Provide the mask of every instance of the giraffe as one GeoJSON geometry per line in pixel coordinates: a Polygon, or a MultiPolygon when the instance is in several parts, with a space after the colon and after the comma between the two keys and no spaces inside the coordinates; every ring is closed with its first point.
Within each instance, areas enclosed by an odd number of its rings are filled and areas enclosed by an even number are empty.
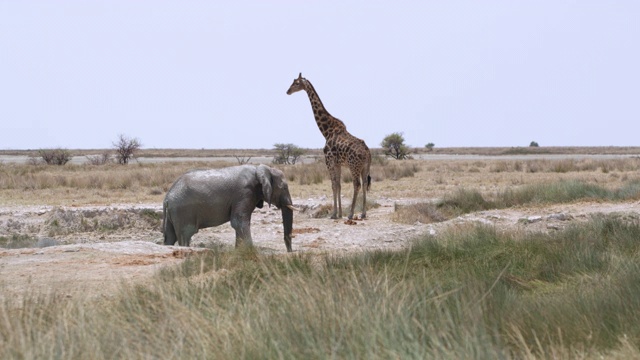
{"type": "Polygon", "coordinates": [[[363,204],[361,218],[366,218],[366,196],[371,184],[370,170],[371,154],[369,149],[364,141],[350,134],[342,121],[334,117],[326,110],[312,84],[300,74],[294,81],[286,93],[289,95],[302,90],[307,92],[318,128],[327,141],[324,147],[325,160],[331,179],[333,195],[333,209],[331,219],[342,218],[341,193],[341,166],[345,165],[349,167],[353,181],[354,192],[348,219],[352,219],[354,214],[355,206],[360,188],[362,187],[363,195],[363,204]]]}

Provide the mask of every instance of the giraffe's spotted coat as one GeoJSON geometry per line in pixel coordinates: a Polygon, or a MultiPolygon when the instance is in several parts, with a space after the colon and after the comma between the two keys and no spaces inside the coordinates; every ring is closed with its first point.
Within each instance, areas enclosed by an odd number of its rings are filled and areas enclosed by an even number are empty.
{"type": "Polygon", "coordinates": [[[300,75],[294,80],[286,94],[290,95],[303,89],[308,95],[317,125],[326,140],[324,149],[325,161],[331,177],[333,194],[333,211],[331,218],[342,217],[341,199],[340,195],[341,189],[340,181],[341,175],[341,166],[345,165],[349,168],[353,179],[354,193],[349,215],[349,219],[353,218],[355,206],[360,187],[363,191],[363,211],[361,217],[366,217],[366,194],[370,184],[370,174],[371,152],[364,141],[354,136],[347,131],[346,126],[341,120],[330,115],[322,103],[312,84],[300,75]]]}

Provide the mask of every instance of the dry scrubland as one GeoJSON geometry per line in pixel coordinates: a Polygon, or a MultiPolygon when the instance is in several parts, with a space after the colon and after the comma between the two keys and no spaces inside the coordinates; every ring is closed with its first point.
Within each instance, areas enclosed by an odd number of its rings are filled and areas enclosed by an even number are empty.
{"type": "MultiPolygon", "coordinates": [[[[19,301],[4,297],[0,306],[0,358],[474,358],[639,358],[640,354],[640,219],[639,213],[597,214],[557,230],[535,231],[464,223],[447,227],[439,233],[419,235],[409,248],[351,253],[296,253],[292,255],[263,255],[247,249],[232,251],[216,247],[190,256],[179,265],[165,268],[147,282],[122,285],[110,298],[87,300],[54,292],[31,292],[19,301]]],[[[376,157],[372,169],[371,206],[383,199],[403,200],[391,215],[396,222],[443,222],[465,213],[497,209],[539,208],[558,203],[582,204],[633,203],[640,201],[640,158],[630,156],[613,160],[580,160],[394,161],[376,157]]],[[[0,164],[0,203],[4,206],[57,205],[74,206],[161,202],[166,190],[179,175],[191,168],[229,166],[221,162],[170,162],[163,164],[49,166],[0,164]]],[[[284,166],[294,199],[330,196],[330,184],[323,163],[284,166]]],[[[352,196],[348,175],[343,172],[345,198],[352,196]]],[[[160,156],[185,156],[182,152],[166,150],[160,156]]]]}
{"type": "MultiPolygon", "coordinates": [[[[395,161],[379,156],[374,156],[371,172],[373,183],[372,197],[434,199],[461,188],[473,189],[490,196],[500,191],[518,186],[566,180],[577,180],[599,185],[608,188],[616,188],[628,181],[637,178],[640,158],[632,156],[613,160],[577,159],[557,160],[499,160],[477,161],[461,160],[423,161],[417,160],[395,161]]],[[[0,164],[0,201],[5,205],[80,205],[161,202],[165,193],[176,178],[188,170],[196,168],[215,168],[233,165],[226,161],[203,162],[171,162],[122,166],[114,164],[99,166],[95,165],[57,166],[10,164],[0,164]]],[[[331,194],[328,173],[321,159],[313,163],[279,166],[287,175],[292,196],[298,198],[331,194]]],[[[351,196],[351,178],[346,167],[343,171],[343,194],[351,196]]]]}

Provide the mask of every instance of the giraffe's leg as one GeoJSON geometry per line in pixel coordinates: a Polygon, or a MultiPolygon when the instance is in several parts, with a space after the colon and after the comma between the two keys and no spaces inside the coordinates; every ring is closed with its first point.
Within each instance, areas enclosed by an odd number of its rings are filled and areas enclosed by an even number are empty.
{"type": "Polygon", "coordinates": [[[352,170],[351,172],[353,180],[353,184],[354,188],[353,197],[351,205],[350,212],[348,218],[352,219],[354,214],[356,203],[358,195],[361,185],[360,178],[360,174],[356,171],[352,170]]]}
{"type": "Polygon", "coordinates": [[[366,218],[366,214],[367,196],[367,186],[368,182],[367,178],[368,174],[362,177],[363,185],[362,184],[363,196],[363,204],[362,209],[361,218],[364,219],[366,218]]]}
{"type": "Polygon", "coordinates": [[[366,164],[361,173],[362,182],[363,196],[363,204],[361,216],[362,219],[366,218],[367,191],[370,185],[370,181],[369,166],[367,165],[366,164]]]}
{"type": "Polygon", "coordinates": [[[341,169],[339,165],[331,165],[329,169],[332,184],[333,200],[333,211],[331,217],[333,219],[341,218],[342,216],[341,201],[340,197],[341,187],[340,181],[341,175],[341,169]]]}
{"type": "Polygon", "coordinates": [[[338,218],[342,218],[341,194],[341,167],[338,163],[338,165],[336,165],[337,171],[336,169],[337,174],[336,178],[337,190],[338,213],[338,218]]]}

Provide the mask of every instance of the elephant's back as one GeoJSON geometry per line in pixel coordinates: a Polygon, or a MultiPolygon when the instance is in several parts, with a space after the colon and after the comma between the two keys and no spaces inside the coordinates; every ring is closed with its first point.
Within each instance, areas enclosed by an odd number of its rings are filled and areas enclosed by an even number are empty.
{"type": "Polygon", "coordinates": [[[229,193],[237,191],[239,186],[246,182],[245,177],[255,176],[255,167],[250,165],[239,166],[217,169],[202,169],[189,171],[178,178],[169,190],[166,196],[165,200],[171,202],[184,202],[205,201],[210,202],[213,197],[224,196],[228,197],[229,193]]]}

